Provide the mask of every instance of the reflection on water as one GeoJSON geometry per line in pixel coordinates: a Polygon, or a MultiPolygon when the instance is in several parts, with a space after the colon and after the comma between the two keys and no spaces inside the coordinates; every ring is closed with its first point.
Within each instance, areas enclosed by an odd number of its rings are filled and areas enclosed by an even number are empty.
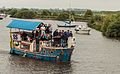
{"type": "MultiPolygon", "coordinates": [[[[113,39],[109,39],[105,37],[104,37],[100,34],[102,33],[92,29],[90,35],[78,34],[74,33],[74,34],[76,38],[76,43],[77,43],[71,59],[71,62],[67,63],[60,63],[50,62],[40,61],[32,59],[26,58],[19,56],[10,55],[9,52],[9,28],[8,30],[5,26],[12,20],[8,18],[9,19],[5,19],[2,21],[0,20],[0,57],[0,74],[120,74],[120,41],[113,39]]],[[[49,21],[45,21],[53,24],[54,29],[56,28],[56,24],[61,23],[60,21],[53,21],[47,20],[49,21]]],[[[68,29],[66,28],[60,28],[66,30],[68,29]]],[[[70,28],[69,28],[71,30],[75,30],[70,28]]],[[[78,21],[77,24],[80,24],[78,21]]],[[[35,20],[38,21],[40,20],[35,20]]],[[[42,21],[44,21],[43,19],[42,21]]]]}
{"type": "Polygon", "coordinates": [[[7,53],[8,52],[3,52],[2,54],[0,53],[1,56],[0,57],[1,62],[0,60],[1,67],[0,70],[0,74],[18,74],[16,73],[21,74],[62,74],[67,73],[72,74],[72,70],[71,63],[62,63],[48,62],[36,60],[22,57],[18,56],[14,56],[7,53]]]}
{"type": "Polygon", "coordinates": [[[32,74],[30,73],[37,74],[35,73],[39,74],[37,73],[49,74],[47,73],[51,74],[55,74],[56,72],[56,74],[61,73],[61,74],[65,73],[69,73],[70,74],[72,70],[71,65],[70,63],[60,63],[46,62],[44,60],[44,62],[36,60],[26,58],[22,58],[17,56],[10,56],[9,60],[10,66],[11,67],[10,70],[12,73],[16,72],[20,73],[19,72],[27,73],[28,74],[32,74]]]}

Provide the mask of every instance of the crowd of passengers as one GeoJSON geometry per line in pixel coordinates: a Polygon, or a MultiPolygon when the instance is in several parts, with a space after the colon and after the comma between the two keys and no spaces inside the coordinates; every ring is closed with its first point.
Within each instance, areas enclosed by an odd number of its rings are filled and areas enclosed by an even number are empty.
{"type": "Polygon", "coordinates": [[[53,34],[54,44],[52,45],[59,47],[60,46],[64,47],[68,46],[68,39],[69,37],[73,37],[73,35],[72,31],[66,30],[68,31],[60,30],[58,32],[58,29],[56,29],[53,34]]]}
{"type": "Polygon", "coordinates": [[[57,28],[53,33],[52,35],[52,29],[50,24],[46,25],[47,24],[43,24],[41,25],[36,29],[38,30],[32,31],[32,34],[27,34],[26,32],[22,32],[21,35],[22,40],[26,41],[30,41],[31,42],[36,39],[36,43],[39,43],[40,39],[42,41],[47,41],[51,40],[51,42],[52,46],[59,47],[65,47],[69,44],[67,44],[68,40],[69,37],[73,37],[72,31],[66,30],[68,31],[63,30],[59,30],[59,32],[57,28]]]}
{"type": "Polygon", "coordinates": [[[25,41],[30,41],[31,42],[36,39],[43,40],[41,41],[50,40],[51,39],[52,29],[50,24],[43,24],[39,26],[38,26],[37,30],[32,31],[32,34],[26,32],[22,32],[21,35],[22,40],[25,41]]]}

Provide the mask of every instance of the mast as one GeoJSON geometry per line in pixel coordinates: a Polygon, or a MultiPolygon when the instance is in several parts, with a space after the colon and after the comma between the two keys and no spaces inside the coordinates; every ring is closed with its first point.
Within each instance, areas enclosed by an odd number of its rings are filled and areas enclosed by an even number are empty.
{"type": "Polygon", "coordinates": [[[71,5],[71,0],[69,0],[69,11],[68,9],[69,15],[69,23],[71,26],[71,8],[72,10],[71,5]]]}
{"type": "Polygon", "coordinates": [[[72,5],[71,0],[69,0],[69,19],[70,25],[72,21],[75,20],[73,14],[75,13],[72,13],[72,5]]]}

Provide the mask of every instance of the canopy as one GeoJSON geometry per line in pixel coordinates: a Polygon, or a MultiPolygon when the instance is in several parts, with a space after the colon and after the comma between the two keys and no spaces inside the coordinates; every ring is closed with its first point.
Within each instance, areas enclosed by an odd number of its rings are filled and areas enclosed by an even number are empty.
{"type": "Polygon", "coordinates": [[[25,30],[34,30],[41,24],[43,23],[41,22],[33,22],[29,21],[17,20],[12,20],[12,22],[6,27],[11,28],[13,28],[25,30]]]}

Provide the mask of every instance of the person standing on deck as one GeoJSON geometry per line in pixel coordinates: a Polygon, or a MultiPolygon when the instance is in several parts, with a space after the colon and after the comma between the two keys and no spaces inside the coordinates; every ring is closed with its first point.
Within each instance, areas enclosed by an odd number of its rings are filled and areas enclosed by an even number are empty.
{"type": "Polygon", "coordinates": [[[67,32],[65,31],[63,35],[64,43],[64,47],[66,47],[67,46],[68,38],[67,32]]]}
{"type": "Polygon", "coordinates": [[[67,37],[70,37],[70,31],[68,29],[66,33],[67,37]]]}
{"type": "Polygon", "coordinates": [[[52,33],[52,28],[50,23],[49,25],[49,31],[51,35],[52,33]]]}
{"type": "Polygon", "coordinates": [[[54,39],[54,43],[53,44],[55,47],[58,43],[58,39],[56,37],[59,35],[58,30],[59,29],[56,29],[53,34],[54,39]]]}
{"type": "Polygon", "coordinates": [[[45,38],[45,25],[43,23],[40,29],[41,29],[41,37],[44,38],[45,38]]]}
{"type": "Polygon", "coordinates": [[[65,45],[65,39],[64,36],[65,38],[64,34],[64,30],[62,30],[61,35],[61,46],[64,47],[65,45]]]}
{"type": "Polygon", "coordinates": [[[71,30],[70,33],[70,37],[73,37],[73,34],[71,30]]]}
{"type": "Polygon", "coordinates": [[[56,36],[58,36],[59,32],[58,34],[58,29],[56,29],[53,34],[54,38],[56,36]]]}
{"type": "Polygon", "coordinates": [[[63,31],[59,30],[58,35],[59,36],[61,36],[62,32],[63,31]]]}
{"type": "Polygon", "coordinates": [[[66,37],[66,46],[68,46],[68,39],[70,36],[70,31],[68,29],[65,35],[66,37]]]}
{"type": "Polygon", "coordinates": [[[61,46],[61,40],[62,32],[63,31],[59,30],[58,35],[59,36],[58,41],[59,46],[61,46]]]}

